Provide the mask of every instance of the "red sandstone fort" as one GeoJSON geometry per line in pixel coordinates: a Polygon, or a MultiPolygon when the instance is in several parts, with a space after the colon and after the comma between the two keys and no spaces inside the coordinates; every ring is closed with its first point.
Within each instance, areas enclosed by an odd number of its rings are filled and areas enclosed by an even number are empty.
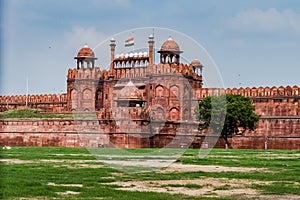
{"type": "MultiPolygon", "coordinates": [[[[157,65],[153,60],[154,48],[154,39],[151,34],[148,39],[149,48],[147,52],[135,52],[115,55],[116,42],[112,38],[110,42],[110,56],[111,60],[109,70],[102,70],[95,65],[96,58],[93,50],[85,45],[76,55],[77,67],[68,70],[67,79],[67,94],[53,94],[21,96],[0,96],[0,111],[30,107],[35,108],[47,113],[74,113],[74,118],[56,119],[0,119],[0,145],[35,146],[99,147],[181,147],[185,145],[196,148],[200,147],[205,138],[212,137],[206,130],[198,130],[198,124],[194,116],[194,109],[199,101],[209,95],[232,94],[239,94],[251,98],[257,114],[261,115],[257,129],[230,138],[233,148],[276,149],[300,149],[300,91],[299,86],[246,88],[234,88],[230,89],[216,88],[203,88],[202,73],[203,67],[200,61],[196,59],[187,64],[180,63],[180,57],[181,51],[178,44],[171,38],[165,41],[158,52],[160,56],[160,61],[157,65]],[[84,113],[92,113],[96,117],[76,117],[84,113]]],[[[220,138],[214,147],[225,147],[224,143],[220,138]]]]}

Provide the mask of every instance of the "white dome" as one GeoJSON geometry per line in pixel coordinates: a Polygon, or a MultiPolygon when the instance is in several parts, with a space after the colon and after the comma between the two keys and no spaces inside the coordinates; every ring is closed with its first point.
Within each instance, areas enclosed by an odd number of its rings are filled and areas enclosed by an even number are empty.
{"type": "Polygon", "coordinates": [[[134,57],[138,57],[138,53],[136,51],[134,54],[134,57]]]}
{"type": "Polygon", "coordinates": [[[129,57],[133,57],[133,53],[131,53],[130,52],[129,57]]]}
{"type": "Polygon", "coordinates": [[[146,53],[145,51],[143,54],[144,57],[147,57],[148,55],[147,51],[146,53]]]}
{"type": "Polygon", "coordinates": [[[123,52],[122,54],[121,52],[120,57],[123,58],[124,56],[123,52]]]}
{"type": "Polygon", "coordinates": [[[128,58],[129,56],[129,54],[127,52],[125,55],[125,58],[128,58]]]}
{"type": "Polygon", "coordinates": [[[117,53],[115,57],[118,58],[121,56],[118,54],[117,53]]]}
{"type": "Polygon", "coordinates": [[[139,57],[142,57],[143,55],[142,51],[141,53],[140,51],[138,54],[139,57]]]}

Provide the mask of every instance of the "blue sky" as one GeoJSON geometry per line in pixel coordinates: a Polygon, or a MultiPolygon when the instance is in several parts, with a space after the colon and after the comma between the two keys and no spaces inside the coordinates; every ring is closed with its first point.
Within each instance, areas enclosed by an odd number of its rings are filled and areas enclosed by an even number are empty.
{"type": "MultiPolygon", "coordinates": [[[[26,76],[29,80],[29,94],[52,93],[66,92],[66,76],[68,68],[74,68],[76,64],[74,58],[81,47],[87,42],[91,48],[120,32],[139,27],[160,27],[172,29],[188,35],[204,47],[217,65],[224,82],[225,87],[246,87],[299,85],[300,63],[300,0],[250,0],[216,0],[208,1],[200,0],[190,1],[168,0],[163,1],[121,0],[19,0],[1,0],[1,64],[0,73],[1,78],[0,95],[11,95],[24,94],[26,90],[26,76]]],[[[96,56],[100,57],[107,53],[108,48],[98,50],[96,56]]]]}

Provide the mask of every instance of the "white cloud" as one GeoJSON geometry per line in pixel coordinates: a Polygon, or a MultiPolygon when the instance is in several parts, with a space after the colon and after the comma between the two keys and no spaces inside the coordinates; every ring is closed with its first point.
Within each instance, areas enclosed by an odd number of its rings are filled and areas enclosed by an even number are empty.
{"type": "Polygon", "coordinates": [[[97,32],[97,31],[94,27],[84,28],[80,26],[74,26],[73,25],[72,30],[73,31],[65,33],[65,41],[68,47],[73,49],[77,49],[83,47],[85,43],[92,48],[94,48],[97,44],[101,42],[107,38],[106,34],[101,32],[97,32]]]}
{"type": "Polygon", "coordinates": [[[274,8],[271,8],[265,11],[258,9],[249,10],[241,12],[234,17],[230,18],[228,21],[228,27],[235,30],[256,32],[257,31],[269,32],[288,31],[300,33],[300,14],[290,9],[281,11],[281,12],[274,8]]]}

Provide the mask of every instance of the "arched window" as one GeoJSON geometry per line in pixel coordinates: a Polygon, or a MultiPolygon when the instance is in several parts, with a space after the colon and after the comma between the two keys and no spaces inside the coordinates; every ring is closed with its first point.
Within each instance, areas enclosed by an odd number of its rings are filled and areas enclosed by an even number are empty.
{"type": "Polygon", "coordinates": [[[144,63],[141,59],[140,63],[140,67],[144,67],[144,63]]]}
{"type": "Polygon", "coordinates": [[[126,63],[126,67],[130,67],[130,62],[128,60],[126,63]]]}
{"type": "Polygon", "coordinates": [[[167,55],[163,55],[163,62],[166,63],[168,62],[167,57],[168,59],[167,55]]]}
{"type": "Polygon", "coordinates": [[[170,87],[170,95],[168,96],[173,97],[177,97],[178,99],[179,95],[179,90],[178,86],[174,85],[170,87]]]}
{"type": "Polygon", "coordinates": [[[74,88],[71,92],[71,100],[73,100],[77,99],[77,92],[74,88]]]}
{"type": "Polygon", "coordinates": [[[165,113],[163,108],[159,107],[158,109],[157,107],[157,110],[155,118],[159,120],[165,120],[165,113]]]}
{"type": "Polygon", "coordinates": [[[175,120],[179,120],[180,118],[179,114],[179,110],[176,108],[172,108],[170,111],[169,117],[170,115],[170,120],[175,121],[175,120]]]}
{"type": "Polygon", "coordinates": [[[163,97],[164,95],[164,90],[163,86],[159,85],[158,85],[155,90],[155,93],[156,97],[163,97]]]}
{"type": "Polygon", "coordinates": [[[83,92],[83,99],[86,100],[91,99],[92,98],[91,91],[90,89],[85,89],[83,92]]]}

